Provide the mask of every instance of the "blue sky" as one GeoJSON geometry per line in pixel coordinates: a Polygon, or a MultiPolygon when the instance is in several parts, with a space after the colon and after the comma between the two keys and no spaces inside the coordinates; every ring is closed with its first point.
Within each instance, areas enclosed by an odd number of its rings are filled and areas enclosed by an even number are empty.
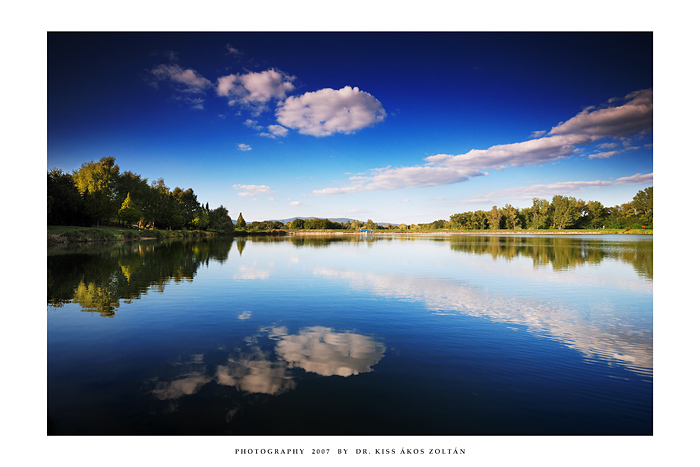
{"type": "Polygon", "coordinates": [[[652,33],[49,33],[48,38],[47,169],[75,170],[84,162],[113,155],[122,171],[130,170],[154,181],[162,176],[169,187],[193,188],[200,202],[226,206],[234,219],[241,211],[247,221],[305,216],[344,217],[395,223],[425,223],[457,213],[511,204],[521,208],[531,205],[533,196],[549,199],[557,193],[612,206],[630,201],[637,191],[653,184],[653,50],[652,33]]]}

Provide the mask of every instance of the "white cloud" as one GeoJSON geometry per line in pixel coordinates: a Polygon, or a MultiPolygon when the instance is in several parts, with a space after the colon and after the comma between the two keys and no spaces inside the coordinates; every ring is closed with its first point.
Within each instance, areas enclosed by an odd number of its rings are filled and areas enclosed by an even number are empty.
{"type": "Polygon", "coordinates": [[[653,183],[653,172],[648,174],[636,174],[632,176],[618,178],[615,183],[616,185],[625,184],[649,184],[653,183]]]}
{"type": "Polygon", "coordinates": [[[246,280],[267,280],[271,276],[271,272],[267,270],[258,269],[256,264],[249,266],[240,266],[237,273],[233,275],[233,279],[246,280]]]}
{"type": "Polygon", "coordinates": [[[379,362],[383,357],[386,349],[384,345],[367,336],[346,332],[334,332],[333,329],[318,326],[302,330],[299,334],[280,336],[275,349],[277,354],[289,363],[290,367],[296,367],[325,376],[336,375],[346,377],[372,371],[372,366],[379,362]]]}
{"type": "Polygon", "coordinates": [[[542,138],[525,142],[494,146],[485,150],[475,150],[456,156],[442,154],[426,157],[426,165],[410,167],[374,169],[370,176],[358,176],[350,177],[352,185],[343,187],[314,190],[313,195],[325,195],[378,190],[387,190],[438,186],[461,182],[486,174],[481,169],[491,168],[502,169],[513,166],[531,165],[558,160],[577,151],[575,145],[588,142],[588,136],[561,135],[542,138]]]}
{"type": "Polygon", "coordinates": [[[474,149],[464,154],[455,156],[441,154],[424,158],[430,164],[448,167],[475,170],[493,168],[501,170],[507,167],[531,165],[539,164],[558,160],[575,153],[577,150],[576,146],[590,143],[590,137],[583,135],[555,135],[527,141],[493,146],[484,150],[474,149]]]}
{"type": "Polygon", "coordinates": [[[620,153],[620,151],[609,151],[607,152],[602,152],[594,153],[589,155],[589,158],[607,158],[611,157],[620,153]]]}
{"type": "MultiPolygon", "coordinates": [[[[509,167],[533,165],[557,161],[581,151],[579,146],[586,145],[605,137],[617,138],[625,143],[627,137],[652,132],[653,106],[653,91],[649,89],[630,93],[620,106],[597,109],[589,107],[571,119],[552,128],[548,135],[521,142],[495,145],[487,149],[473,149],[461,155],[436,154],[425,158],[426,164],[411,167],[374,169],[369,176],[354,176],[349,179],[352,184],[342,187],[332,187],[313,191],[313,195],[325,195],[380,190],[387,190],[445,185],[465,181],[473,177],[487,174],[486,169],[502,170],[509,167]]],[[[607,151],[588,156],[601,158],[613,156],[616,151],[607,151]]],[[[308,106],[291,114],[313,114],[308,106]]],[[[280,109],[278,109],[278,120],[287,126],[295,128],[291,119],[285,123],[279,117],[280,109]]],[[[309,131],[323,132],[321,127],[309,125],[309,131]]],[[[602,143],[599,147],[608,149],[612,143],[602,143]]],[[[292,101],[299,108],[302,102],[292,101]]],[[[542,135],[541,131],[533,134],[542,135]]]]}
{"type": "Polygon", "coordinates": [[[274,139],[278,137],[286,137],[289,131],[288,129],[280,125],[268,125],[268,131],[260,133],[261,136],[269,137],[274,139]]]}
{"type": "Polygon", "coordinates": [[[350,133],[383,121],[386,117],[386,113],[380,102],[370,94],[360,90],[356,87],[347,86],[339,90],[335,90],[328,88],[306,93],[297,97],[289,97],[277,108],[276,113],[278,122],[286,127],[296,129],[301,133],[318,137],[331,135],[335,133],[350,133]]]}
{"type": "Polygon", "coordinates": [[[477,170],[445,167],[435,167],[428,165],[423,166],[375,169],[370,176],[355,176],[349,178],[354,184],[349,186],[336,188],[328,188],[321,190],[314,190],[312,195],[325,195],[347,193],[355,193],[365,191],[402,189],[445,185],[465,181],[472,177],[483,175],[483,173],[477,170]]]}
{"type": "Polygon", "coordinates": [[[253,148],[252,147],[246,144],[242,143],[241,144],[237,144],[239,145],[237,146],[240,151],[249,151],[253,148]]]}
{"type": "Polygon", "coordinates": [[[236,184],[231,187],[244,191],[239,192],[238,195],[244,197],[252,197],[256,196],[260,194],[269,194],[276,193],[269,186],[263,185],[248,185],[236,184]]]}
{"type": "Polygon", "coordinates": [[[253,129],[258,130],[258,131],[263,129],[264,128],[260,125],[258,123],[256,120],[248,119],[244,121],[244,125],[253,129]]]}
{"type": "Polygon", "coordinates": [[[153,68],[151,74],[156,81],[165,81],[171,83],[179,92],[200,94],[205,92],[213,83],[194,70],[190,69],[184,69],[175,64],[167,65],[163,64],[153,68]]]}
{"type": "Polygon", "coordinates": [[[295,207],[303,205],[305,203],[298,201],[294,201],[289,203],[289,206],[291,206],[295,207]]]}
{"type": "Polygon", "coordinates": [[[282,100],[286,97],[286,94],[294,89],[292,82],[295,78],[282,72],[272,69],[261,72],[252,72],[245,74],[234,74],[217,78],[217,95],[228,98],[229,105],[241,104],[253,108],[254,113],[258,114],[265,110],[267,102],[273,99],[282,100]]]}
{"type": "Polygon", "coordinates": [[[629,136],[639,133],[648,133],[652,131],[653,125],[653,89],[647,89],[631,93],[625,97],[626,103],[616,107],[608,107],[595,110],[590,108],[584,110],[574,117],[552,128],[549,134],[583,134],[588,135],[595,139],[607,136],[618,138],[629,136]]]}

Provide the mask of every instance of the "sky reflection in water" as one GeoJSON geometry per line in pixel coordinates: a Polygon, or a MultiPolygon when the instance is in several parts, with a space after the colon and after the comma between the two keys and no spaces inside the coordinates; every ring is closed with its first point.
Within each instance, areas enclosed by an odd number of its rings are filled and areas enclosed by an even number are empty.
{"type": "MultiPolygon", "coordinates": [[[[454,411],[485,411],[481,421],[424,420],[418,428],[400,428],[410,433],[446,431],[461,433],[513,432],[517,417],[499,420],[497,405],[541,418],[524,432],[628,432],[651,430],[651,405],[638,413],[637,405],[650,403],[653,362],[652,296],[653,259],[651,238],[613,236],[590,238],[465,236],[426,237],[315,237],[272,239],[224,239],[214,242],[91,246],[48,252],[49,350],[49,413],[76,432],[100,430],[99,413],[108,406],[83,407],[78,401],[104,380],[130,378],[141,387],[131,405],[148,404],[148,399],[161,403],[131,417],[151,420],[137,428],[127,423],[111,431],[120,433],[219,432],[363,432],[367,429],[356,407],[354,428],[333,424],[318,414],[303,426],[287,427],[271,414],[266,426],[263,398],[294,394],[294,405],[323,404],[323,392],[332,400],[368,400],[390,390],[397,402],[414,398],[412,391],[428,390],[454,411]],[[591,413],[613,420],[608,404],[618,405],[620,426],[598,429],[593,414],[560,427],[561,414],[545,415],[562,389],[574,400],[590,397],[591,413]],[[192,422],[203,410],[218,414],[223,425],[213,428],[208,421],[192,422]],[[484,390],[494,398],[494,408],[474,397],[484,380],[494,380],[484,390]],[[84,428],[67,413],[91,410],[96,413],[84,428]],[[319,377],[331,385],[313,395],[319,377]],[[634,386],[609,386],[610,377],[634,386]],[[119,365],[102,363],[109,358],[119,365]],[[519,381],[508,390],[512,378],[519,381]]],[[[116,388],[104,397],[125,398],[116,388]]]]}

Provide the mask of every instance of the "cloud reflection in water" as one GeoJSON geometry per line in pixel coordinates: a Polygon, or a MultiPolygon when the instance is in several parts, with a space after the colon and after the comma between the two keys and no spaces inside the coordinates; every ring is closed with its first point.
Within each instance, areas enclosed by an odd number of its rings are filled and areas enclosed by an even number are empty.
{"type": "Polygon", "coordinates": [[[642,374],[651,375],[653,371],[653,337],[650,323],[644,322],[645,317],[625,316],[623,320],[616,310],[606,310],[606,303],[598,304],[600,314],[591,320],[580,310],[573,307],[529,297],[512,297],[469,286],[459,281],[439,278],[396,274],[375,273],[322,267],[314,269],[315,275],[340,279],[357,290],[368,291],[377,296],[422,303],[430,310],[438,314],[452,314],[457,313],[478,317],[485,317],[499,322],[526,326],[529,331],[550,337],[580,352],[587,358],[600,358],[622,364],[631,370],[642,374]]]}
{"type": "Polygon", "coordinates": [[[317,326],[303,329],[297,334],[289,334],[285,327],[263,329],[264,336],[246,338],[247,349],[229,353],[226,363],[216,365],[214,370],[208,369],[202,355],[195,355],[186,363],[179,362],[172,365],[182,367],[176,376],[167,381],[152,380],[151,393],[160,400],[173,400],[186,396],[194,395],[209,383],[232,387],[245,394],[256,394],[279,395],[296,387],[293,371],[296,367],[323,376],[349,376],[372,371],[372,367],[384,357],[385,346],[370,337],[355,333],[337,332],[330,328],[317,326]],[[276,341],[273,351],[266,351],[256,344],[261,337],[276,341]]]}
{"type": "Polygon", "coordinates": [[[375,341],[369,337],[358,334],[333,332],[330,328],[320,327],[311,327],[296,335],[281,335],[277,337],[279,341],[276,347],[276,352],[292,366],[324,376],[336,375],[346,377],[372,371],[371,367],[377,363],[383,357],[385,349],[384,345],[375,341]]]}

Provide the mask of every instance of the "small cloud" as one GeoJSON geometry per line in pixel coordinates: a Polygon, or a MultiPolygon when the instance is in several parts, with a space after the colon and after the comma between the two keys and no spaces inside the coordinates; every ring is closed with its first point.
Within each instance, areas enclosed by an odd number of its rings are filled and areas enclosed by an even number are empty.
{"type": "Polygon", "coordinates": [[[240,266],[237,273],[233,275],[233,279],[248,280],[265,280],[269,278],[271,274],[269,270],[262,270],[257,268],[255,264],[254,266],[240,266]]]}
{"type": "Polygon", "coordinates": [[[263,129],[261,125],[260,126],[256,120],[248,119],[243,122],[245,126],[246,126],[255,130],[259,131],[263,129]]]}
{"type": "Polygon", "coordinates": [[[625,177],[619,178],[615,181],[615,185],[630,184],[649,184],[653,183],[653,172],[648,174],[642,174],[638,173],[632,176],[625,177]]]}
{"type": "Polygon", "coordinates": [[[305,204],[299,201],[294,201],[289,203],[289,206],[297,207],[298,206],[303,206],[301,205],[305,204]]]}
{"type": "Polygon", "coordinates": [[[386,112],[380,102],[370,94],[360,90],[356,87],[347,86],[338,90],[328,88],[306,93],[297,97],[289,97],[277,108],[276,113],[278,122],[286,127],[296,129],[302,134],[310,135],[318,137],[331,135],[335,133],[343,133],[348,134],[382,121],[386,118],[386,112]]]}
{"type": "Polygon", "coordinates": [[[606,152],[602,152],[594,153],[589,155],[589,158],[601,158],[599,159],[608,158],[617,155],[621,151],[610,151],[606,152]]]}
{"type": "Polygon", "coordinates": [[[252,312],[250,311],[243,311],[238,315],[238,319],[241,320],[246,320],[251,318],[252,314],[252,312]]]}
{"type": "Polygon", "coordinates": [[[545,130],[542,130],[538,131],[533,131],[531,134],[530,138],[539,138],[545,135],[548,132],[545,130]]]}
{"type": "Polygon", "coordinates": [[[288,129],[280,125],[268,125],[268,132],[260,133],[260,136],[263,136],[275,139],[278,137],[286,137],[289,131],[288,129]]]}
{"type": "Polygon", "coordinates": [[[231,187],[244,191],[239,192],[238,195],[244,197],[254,197],[260,194],[270,194],[275,193],[269,186],[263,185],[248,185],[236,184],[231,187]]]}
{"type": "Polygon", "coordinates": [[[242,143],[237,146],[240,151],[248,151],[252,150],[252,147],[246,144],[242,143]]]}
{"type": "Polygon", "coordinates": [[[241,55],[241,52],[237,49],[233,47],[229,44],[226,44],[226,46],[227,54],[234,55],[241,55]]]}
{"type": "Polygon", "coordinates": [[[287,93],[294,89],[293,81],[295,77],[273,69],[261,72],[252,72],[245,74],[233,74],[217,78],[217,95],[227,98],[230,106],[238,104],[250,107],[256,116],[264,111],[268,102],[273,99],[282,100],[286,98],[287,93]]]}
{"type": "Polygon", "coordinates": [[[151,77],[157,82],[161,81],[170,83],[176,91],[183,93],[200,94],[205,93],[208,88],[212,85],[211,81],[201,75],[196,71],[192,69],[184,69],[177,64],[163,65],[155,66],[151,71],[151,77]]]}

